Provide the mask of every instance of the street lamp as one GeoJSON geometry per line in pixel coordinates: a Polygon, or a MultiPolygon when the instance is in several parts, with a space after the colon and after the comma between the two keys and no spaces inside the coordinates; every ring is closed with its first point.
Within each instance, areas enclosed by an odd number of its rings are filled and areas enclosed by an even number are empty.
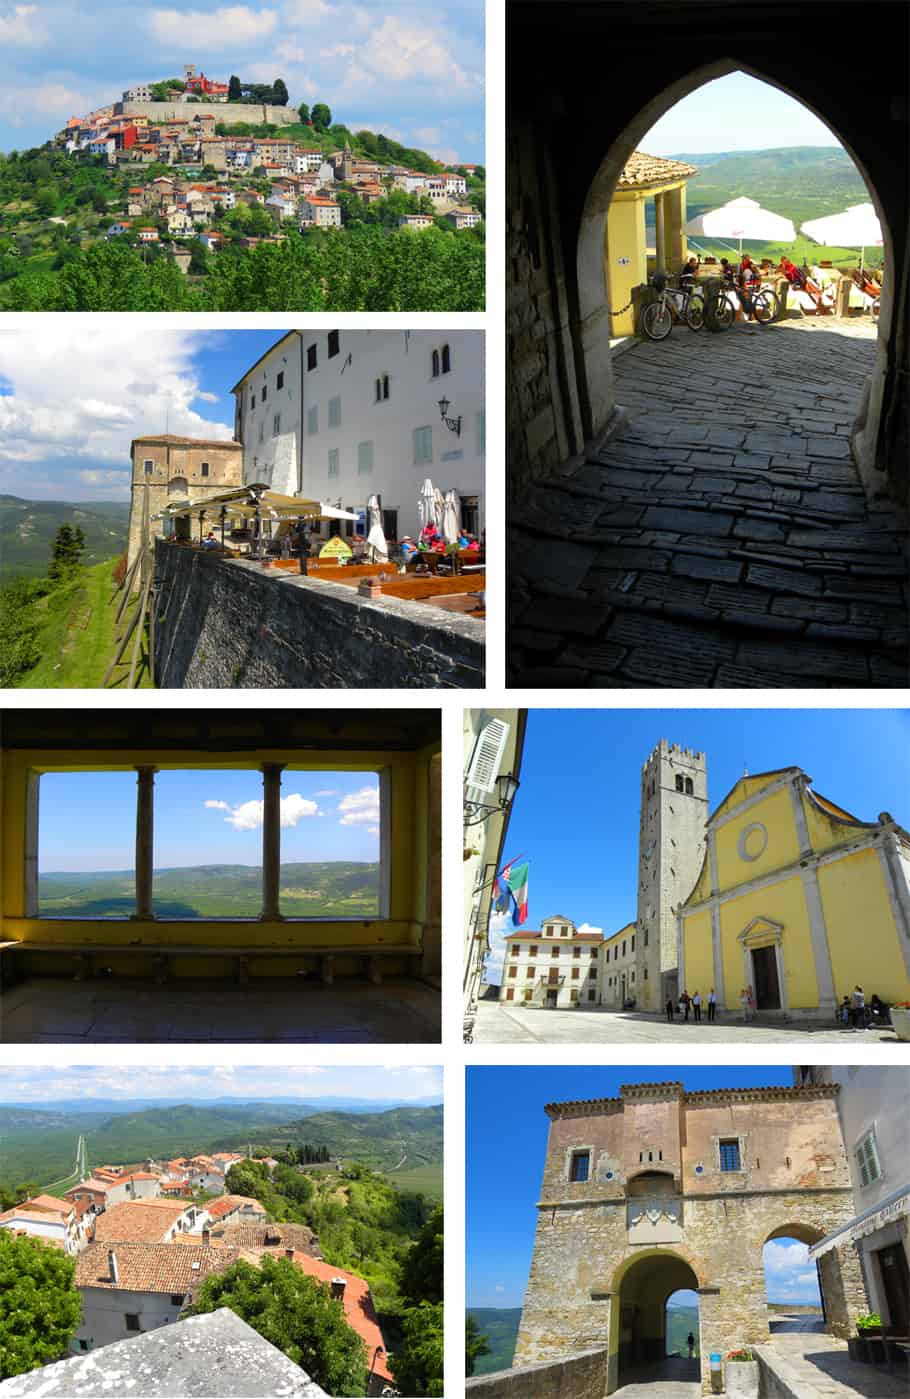
{"type": "Polygon", "coordinates": [[[460,415],[456,418],[449,418],[447,415],[450,405],[449,400],[445,396],[438,402],[441,418],[449,430],[460,436],[462,419],[460,415]]]}
{"type": "Polygon", "coordinates": [[[506,811],[511,805],[520,786],[518,778],[511,774],[502,774],[497,777],[495,785],[497,801],[495,805],[469,801],[464,802],[465,826],[482,823],[491,814],[506,811]]]}

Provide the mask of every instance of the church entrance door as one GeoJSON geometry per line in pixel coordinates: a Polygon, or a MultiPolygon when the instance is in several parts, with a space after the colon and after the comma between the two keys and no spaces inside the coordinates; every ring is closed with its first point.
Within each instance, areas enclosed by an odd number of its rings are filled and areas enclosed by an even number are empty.
{"type": "Polygon", "coordinates": [[[776,950],[774,946],[753,948],[752,953],[756,1007],[761,1010],[780,1009],[780,992],[778,976],[776,950]]]}

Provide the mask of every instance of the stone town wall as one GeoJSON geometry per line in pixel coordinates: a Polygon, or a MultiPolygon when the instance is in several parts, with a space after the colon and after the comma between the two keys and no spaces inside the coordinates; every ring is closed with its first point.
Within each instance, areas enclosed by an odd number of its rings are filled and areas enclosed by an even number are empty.
{"type": "Polygon", "coordinates": [[[115,115],[144,116],[154,123],[175,120],[191,120],[194,116],[213,115],[218,122],[239,123],[289,125],[299,121],[299,115],[294,108],[255,104],[214,103],[121,101],[115,104],[115,115]]]}
{"type": "Polygon", "coordinates": [[[605,1387],[607,1357],[604,1348],[561,1356],[555,1360],[468,1379],[465,1385],[467,1395],[472,1399],[602,1399],[605,1387]]]}
{"type": "Polygon", "coordinates": [[[348,586],[305,577],[158,541],[156,548],[156,570],[160,585],[155,641],[155,684],[168,688],[425,688],[482,687],[484,683],[484,630],[472,619],[424,604],[387,598],[371,603],[348,586]]]}

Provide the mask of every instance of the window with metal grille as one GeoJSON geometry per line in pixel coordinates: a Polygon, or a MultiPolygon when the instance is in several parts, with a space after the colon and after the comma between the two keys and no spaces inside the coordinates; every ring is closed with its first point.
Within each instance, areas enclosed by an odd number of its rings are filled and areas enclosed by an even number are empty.
{"type": "Polygon", "coordinates": [[[876,1144],[874,1129],[868,1132],[860,1141],[854,1152],[860,1175],[861,1183],[864,1188],[881,1178],[882,1172],[876,1144]]]}
{"type": "Polygon", "coordinates": [[[574,1151],[571,1156],[569,1177],[571,1182],[585,1183],[589,1179],[590,1161],[590,1151],[574,1151]]]}
{"type": "Polygon", "coordinates": [[[740,1144],[738,1139],[723,1140],[719,1143],[720,1169],[725,1172],[741,1170],[740,1157],[740,1144]]]}

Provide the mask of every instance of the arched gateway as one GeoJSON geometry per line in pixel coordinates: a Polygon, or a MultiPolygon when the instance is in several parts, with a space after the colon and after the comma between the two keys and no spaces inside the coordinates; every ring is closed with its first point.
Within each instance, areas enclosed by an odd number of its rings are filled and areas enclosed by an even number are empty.
{"type": "MultiPolygon", "coordinates": [[[[545,1109],[551,1121],[533,1258],[514,1360],[517,1367],[597,1346],[609,1351],[608,1394],[628,1372],[661,1362],[665,1353],[665,1306],[670,1293],[687,1288],[698,1294],[698,1344],[703,1388],[709,1392],[709,1353],[764,1342],[769,1334],[762,1251],[769,1238],[792,1237],[811,1243],[853,1218],[852,1192],[836,1107],[837,1085],[795,1088],[735,1089],[686,1093],[681,1082],[624,1085],[618,1098],[551,1104],[545,1109]]],[[[827,1328],[838,1336],[847,1336],[866,1301],[856,1257],[846,1248],[829,1252],[820,1275],[827,1328]]]]}

